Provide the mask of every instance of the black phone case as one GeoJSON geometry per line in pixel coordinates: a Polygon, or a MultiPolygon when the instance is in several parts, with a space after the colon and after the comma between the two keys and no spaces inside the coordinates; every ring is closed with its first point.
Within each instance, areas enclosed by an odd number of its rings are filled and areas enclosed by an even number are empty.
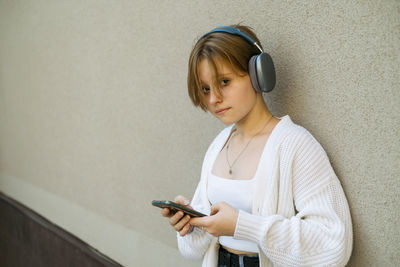
{"type": "Polygon", "coordinates": [[[152,203],[153,206],[156,206],[162,208],[168,208],[175,211],[182,211],[186,214],[190,215],[192,217],[202,217],[206,216],[206,215],[194,210],[176,203],[172,201],[164,200],[153,200],[152,203]]]}

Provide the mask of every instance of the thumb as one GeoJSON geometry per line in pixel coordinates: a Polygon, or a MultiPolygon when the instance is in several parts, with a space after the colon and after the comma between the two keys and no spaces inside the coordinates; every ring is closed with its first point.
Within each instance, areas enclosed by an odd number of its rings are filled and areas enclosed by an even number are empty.
{"type": "Polygon", "coordinates": [[[206,226],[207,224],[208,219],[207,218],[209,217],[194,217],[196,218],[191,218],[189,222],[190,225],[198,227],[206,226]]]}
{"type": "Polygon", "coordinates": [[[218,203],[211,206],[211,208],[210,215],[214,215],[219,212],[220,208],[220,203],[218,203]]]}
{"type": "Polygon", "coordinates": [[[197,226],[197,227],[202,225],[201,220],[200,218],[191,218],[189,222],[189,224],[193,226],[197,226]]]}

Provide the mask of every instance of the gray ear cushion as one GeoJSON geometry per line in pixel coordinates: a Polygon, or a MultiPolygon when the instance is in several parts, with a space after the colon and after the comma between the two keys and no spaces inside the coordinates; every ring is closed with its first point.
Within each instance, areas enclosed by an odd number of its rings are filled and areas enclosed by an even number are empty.
{"type": "Polygon", "coordinates": [[[266,53],[261,53],[263,54],[256,55],[251,58],[248,63],[249,73],[253,88],[258,92],[269,92],[273,90],[276,81],[276,77],[274,65],[272,59],[270,55],[266,53]]]}
{"type": "Polygon", "coordinates": [[[251,81],[253,87],[255,91],[259,92],[263,92],[262,91],[258,82],[256,67],[256,60],[258,56],[259,55],[255,55],[250,58],[248,65],[249,74],[251,81]]]}
{"type": "Polygon", "coordinates": [[[254,65],[255,66],[255,70],[259,87],[263,92],[268,92],[272,91],[275,85],[276,81],[276,75],[274,66],[273,61],[270,55],[266,53],[261,53],[263,54],[258,55],[254,65]]]}

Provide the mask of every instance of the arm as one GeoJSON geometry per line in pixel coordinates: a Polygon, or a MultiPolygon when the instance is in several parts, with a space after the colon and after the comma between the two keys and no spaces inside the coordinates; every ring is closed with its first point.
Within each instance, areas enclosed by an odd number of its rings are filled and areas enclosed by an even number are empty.
{"type": "MultiPolygon", "coordinates": [[[[198,259],[202,258],[204,254],[208,248],[213,237],[206,232],[196,227],[194,227],[192,232],[183,236],[178,233],[177,232],[178,247],[182,255],[187,258],[198,259]]],[[[201,180],[198,186],[197,185],[196,191],[192,200],[191,205],[194,209],[205,213],[204,210],[206,208],[201,206],[201,189],[203,186],[201,180]]]]}
{"type": "MultiPolygon", "coordinates": [[[[232,126],[223,129],[210,145],[205,155],[202,167],[201,178],[194,195],[192,200],[191,205],[194,209],[206,214],[210,214],[210,206],[207,195],[206,190],[206,175],[209,170],[212,166],[211,158],[218,152],[218,148],[220,144],[226,140],[230,132],[231,132],[232,126]]],[[[195,258],[197,259],[203,257],[203,256],[209,247],[214,238],[211,234],[197,227],[194,227],[192,232],[184,236],[177,235],[178,243],[178,247],[182,255],[188,258],[195,258]]]]}
{"type": "MultiPolygon", "coordinates": [[[[290,266],[345,266],[350,256],[352,245],[352,230],[350,213],[345,195],[324,151],[319,144],[309,133],[298,139],[291,163],[292,174],[293,200],[298,212],[294,217],[285,217],[278,214],[266,217],[255,215],[240,211],[238,217],[234,237],[240,239],[245,239],[257,242],[265,255],[273,262],[279,265],[290,266]]],[[[287,198],[281,193],[280,198],[287,198]]],[[[284,201],[291,201],[289,198],[284,201]]]]}

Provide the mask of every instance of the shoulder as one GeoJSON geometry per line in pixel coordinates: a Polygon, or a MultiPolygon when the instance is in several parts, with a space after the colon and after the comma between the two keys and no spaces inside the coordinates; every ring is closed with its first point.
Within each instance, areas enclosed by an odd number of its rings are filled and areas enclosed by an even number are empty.
{"type": "Polygon", "coordinates": [[[279,154],[282,170],[290,170],[290,176],[293,177],[295,191],[296,190],[307,187],[311,189],[303,190],[299,190],[303,193],[297,193],[298,197],[312,194],[312,188],[322,188],[331,182],[336,176],[327,154],[321,145],[309,131],[303,127],[292,122],[290,122],[282,133],[284,136],[279,147],[279,154]]]}
{"type": "Polygon", "coordinates": [[[302,126],[295,123],[291,120],[289,116],[283,118],[286,119],[282,131],[280,132],[281,138],[280,143],[281,147],[286,148],[294,153],[298,153],[301,151],[312,151],[315,153],[319,153],[326,154],[322,146],[316,139],[307,129],[302,126]]]}

